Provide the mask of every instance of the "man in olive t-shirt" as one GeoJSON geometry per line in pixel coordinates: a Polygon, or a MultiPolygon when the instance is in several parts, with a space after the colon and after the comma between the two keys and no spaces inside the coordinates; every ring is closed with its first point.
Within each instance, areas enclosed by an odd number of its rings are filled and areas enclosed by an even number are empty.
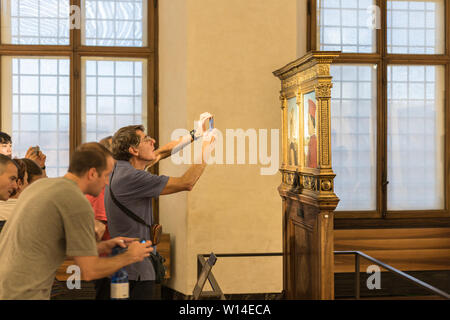
{"type": "Polygon", "coordinates": [[[94,256],[98,255],[94,229],[94,214],[89,202],[85,197],[75,182],[65,178],[56,178],[54,179],[41,179],[33,184],[23,192],[17,205],[15,213],[5,226],[0,238],[0,299],[48,299],[57,269],[63,262],[67,256],[94,256]]]}
{"type": "Polygon", "coordinates": [[[17,204],[15,213],[8,222],[0,235],[0,300],[9,299],[49,299],[52,285],[58,268],[67,256],[73,257],[76,264],[80,267],[82,280],[89,281],[107,276],[125,266],[145,259],[152,250],[150,241],[142,244],[133,239],[120,237],[96,244],[94,226],[94,214],[91,206],[84,194],[98,195],[105,185],[111,171],[114,162],[109,151],[98,143],[89,143],[81,146],[72,155],[68,173],[62,178],[42,179],[34,183],[21,194],[17,204]],[[118,246],[126,247],[129,243],[126,253],[108,258],[99,258],[98,253],[110,253],[113,247],[118,246]]]}

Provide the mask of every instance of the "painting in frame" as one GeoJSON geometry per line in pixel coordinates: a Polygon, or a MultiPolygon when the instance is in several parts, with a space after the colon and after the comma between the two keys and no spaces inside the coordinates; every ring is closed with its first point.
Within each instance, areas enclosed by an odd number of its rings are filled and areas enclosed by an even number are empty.
{"type": "Polygon", "coordinates": [[[303,118],[304,122],[303,126],[304,130],[304,139],[303,143],[304,149],[304,161],[305,167],[310,168],[318,168],[318,156],[317,121],[317,105],[315,91],[312,91],[303,95],[303,118]]]}
{"type": "Polygon", "coordinates": [[[287,136],[288,164],[290,166],[298,166],[299,164],[299,132],[299,107],[297,103],[297,97],[292,98],[288,99],[287,126],[288,132],[287,136]]]}

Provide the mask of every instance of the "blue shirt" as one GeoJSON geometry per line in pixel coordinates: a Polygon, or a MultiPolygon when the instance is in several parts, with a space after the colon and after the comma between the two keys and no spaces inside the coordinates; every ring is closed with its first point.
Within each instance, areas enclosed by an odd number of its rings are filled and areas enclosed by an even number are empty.
{"type": "MultiPolygon", "coordinates": [[[[158,197],[167,184],[169,176],[157,176],[143,170],[137,170],[127,161],[118,160],[114,170],[114,174],[111,181],[109,182],[115,197],[119,202],[145,221],[149,225],[153,224],[152,203],[152,199],[158,197]]],[[[135,221],[115,205],[110,196],[109,185],[105,190],[105,207],[109,232],[112,238],[122,236],[122,237],[139,238],[150,240],[150,233],[149,228],[135,221]]],[[[124,267],[128,273],[129,280],[142,281],[155,280],[155,273],[150,258],[143,261],[124,267]]]]}

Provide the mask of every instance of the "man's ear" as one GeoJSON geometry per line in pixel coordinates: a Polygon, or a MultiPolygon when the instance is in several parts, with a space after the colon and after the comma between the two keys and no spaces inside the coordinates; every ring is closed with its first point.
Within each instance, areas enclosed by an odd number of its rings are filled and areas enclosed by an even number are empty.
{"type": "Polygon", "coordinates": [[[89,180],[94,179],[98,177],[98,173],[96,169],[94,168],[90,168],[87,173],[87,176],[89,180]]]}
{"type": "Polygon", "coordinates": [[[132,146],[130,146],[128,150],[131,155],[134,156],[138,156],[139,153],[137,148],[132,146]]]}

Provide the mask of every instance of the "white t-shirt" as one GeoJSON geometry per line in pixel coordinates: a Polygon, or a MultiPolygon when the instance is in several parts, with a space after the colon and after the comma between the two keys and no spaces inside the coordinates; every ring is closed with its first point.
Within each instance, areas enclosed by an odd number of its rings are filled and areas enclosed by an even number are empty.
{"type": "Polygon", "coordinates": [[[16,208],[17,200],[19,199],[9,199],[6,201],[0,201],[0,221],[6,221],[10,218],[13,213],[15,206],[16,208]]]}

